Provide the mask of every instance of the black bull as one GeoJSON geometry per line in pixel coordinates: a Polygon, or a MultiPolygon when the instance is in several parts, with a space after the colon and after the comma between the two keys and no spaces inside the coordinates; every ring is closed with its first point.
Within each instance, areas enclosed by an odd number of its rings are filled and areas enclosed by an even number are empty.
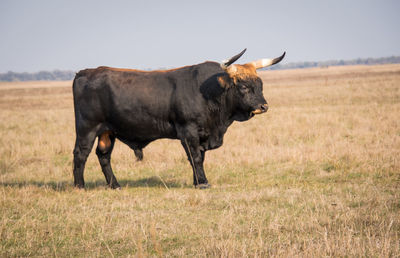
{"type": "Polygon", "coordinates": [[[97,136],[98,138],[97,155],[108,185],[112,188],[120,187],[113,173],[110,163],[111,155],[116,138],[122,141],[134,150],[137,157],[142,159],[142,149],[151,142],[160,138],[179,139],[185,150],[193,170],[193,182],[196,187],[203,188],[209,187],[203,166],[206,151],[220,147],[223,142],[223,137],[229,126],[235,121],[246,121],[256,114],[265,113],[268,108],[267,103],[262,94],[262,82],[256,73],[256,69],[274,64],[280,61],[285,56],[273,59],[263,59],[242,65],[232,65],[246,50],[222,63],[208,62],[166,71],[143,71],[103,67],[83,70],[77,73],[73,83],[73,90],[75,114],[76,140],[74,151],[74,183],[76,187],[83,188],[84,184],[83,172],[86,161],[97,136]]]}

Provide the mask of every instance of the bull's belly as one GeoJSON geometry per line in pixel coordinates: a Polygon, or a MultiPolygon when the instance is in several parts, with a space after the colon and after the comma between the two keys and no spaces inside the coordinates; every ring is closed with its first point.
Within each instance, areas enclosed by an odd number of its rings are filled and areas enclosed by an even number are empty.
{"type": "Polygon", "coordinates": [[[123,139],[130,142],[145,143],[153,141],[157,139],[165,138],[176,139],[177,135],[176,131],[174,127],[171,123],[166,122],[152,121],[136,121],[135,123],[131,123],[124,121],[126,122],[114,123],[111,124],[112,130],[118,138],[123,139]]]}

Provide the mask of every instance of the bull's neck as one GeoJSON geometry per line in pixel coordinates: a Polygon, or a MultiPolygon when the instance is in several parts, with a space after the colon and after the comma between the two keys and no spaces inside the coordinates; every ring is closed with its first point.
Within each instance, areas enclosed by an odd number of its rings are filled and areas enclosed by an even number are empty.
{"type": "Polygon", "coordinates": [[[216,126],[221,126],[225,127],[224,131],[225,130],[231,125],[234,120],[233,118],[235,110],[235,104],[234,100],[233,91],[228,89],[227,91],[226,91],[222,94],[216,99],[210,101],[213,103],[209,103],[211,108],[210,109],[210,114],[211,118],[216,126]]]}

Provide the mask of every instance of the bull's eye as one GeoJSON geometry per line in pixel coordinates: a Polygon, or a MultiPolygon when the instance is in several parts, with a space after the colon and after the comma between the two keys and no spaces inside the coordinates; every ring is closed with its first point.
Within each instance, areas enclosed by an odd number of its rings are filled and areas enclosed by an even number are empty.
{"type": "Polygon", "coordinates": [[[243,85],[240,85],[240,91],[244,93],[246,93],[250,90],[249,89],[246,85],[241,84],[243,85]]]}

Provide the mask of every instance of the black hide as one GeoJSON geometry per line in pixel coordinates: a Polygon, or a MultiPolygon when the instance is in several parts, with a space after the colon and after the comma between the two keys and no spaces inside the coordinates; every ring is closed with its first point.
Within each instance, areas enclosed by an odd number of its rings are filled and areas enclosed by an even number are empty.
{"type": "Polygon", "coordinates": [[[206,62],[201,64],[165,71],[155,71],[151,72],[104,67],[83,70],[76,74],[73,85],[73,90],[76,125],[76,142],[74,150],[74,182],[77,187],[84,187],[83,171],[87,157],[91,150],[96,137],[100,136],[105,132],[109,132],[110,145],[102,149],[98,146],[96,150],[97,155],[108,184],[113,188],[120,187],[111,169],[110,158],[115,139],[122,141],[132,148],[139,159],[143,157],[142,150],[148,143],[161,138],[177,139],[181,141],[193,169],[193,185],[209,186],[203,167],[203,163],[206,151],[220,147],[223,142],[223,136],[234,120],[241,121],[248,120],[251,116],[250,112],[267,103],[262,95],[262,82],[258,77],[245,81],[240,82],[235,85],[223,86],[219,84],[218,78],[222,76],[229,77],[219,64],[214,62],[206,62]]]}

